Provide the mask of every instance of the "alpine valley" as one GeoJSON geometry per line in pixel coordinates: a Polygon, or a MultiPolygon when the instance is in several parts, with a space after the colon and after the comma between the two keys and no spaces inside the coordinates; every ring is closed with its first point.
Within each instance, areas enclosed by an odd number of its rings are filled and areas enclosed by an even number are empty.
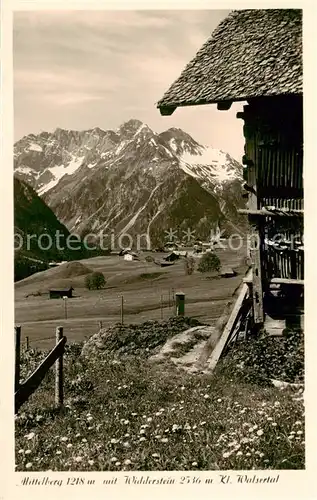
{"type": "Polygon", "coordinates": [[[165,231],[172,228],[180,234],[188,229],[195,230],[195,238],[207,239],[211,230],[222,229],[227,235],[236,232],[245,232],[245,219],[238,215],[237,209],[243,207],[242,188],[242,165],[224,151],[201,145],[181,129],[171,128],[161,133],[156,133],[139,120],[131,119],[116,130],[103,130],[96,128],[84,131],[57,129],[52,133],[44,132],[37,135],[31,134],[16,142],[14,149],[15,167],[15,176],[32,187],[70,232],[83,236],[90,232],[99,237],[100,233],[119,236],[128,233],[132,236],[146,233],[155,247],[167,240],[165,231]]]}

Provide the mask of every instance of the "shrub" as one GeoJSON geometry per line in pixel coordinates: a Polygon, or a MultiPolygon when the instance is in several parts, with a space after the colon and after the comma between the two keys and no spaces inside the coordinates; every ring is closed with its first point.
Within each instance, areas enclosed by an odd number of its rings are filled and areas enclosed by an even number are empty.
{"type": "Polygon", "coordinates": [[[145,257],[145,261],[148,262],[154,262],[155,259],[154,258],[152,255],[148,255],[145,257]]]}
{"type": "Polygon", "coordinates": [[[86,276],[85,281],[85,285],[87,289],[92,290],[98,290],[104,287],[106,283],[105,277],[104,277],[103,273],[99,272],[93,272],[93,273],[86,276]]]}
{"type": "Polygon", "coordinates": [[[213,252],[208,252],[203,255],[199,263],[198,267],[198,271],[203,273],[206,272],[216,271],[218,272],[220,270],[221,264],[219,257],[213,252]]]}
{"type": "Polygon", "coordinates": [[[187,275],[191,275],[194,273],[195,267],[195,260],[193,256],[189,256],[187,257],[186,257],[184,266],[185,268],[185,274],[187,275]]]}

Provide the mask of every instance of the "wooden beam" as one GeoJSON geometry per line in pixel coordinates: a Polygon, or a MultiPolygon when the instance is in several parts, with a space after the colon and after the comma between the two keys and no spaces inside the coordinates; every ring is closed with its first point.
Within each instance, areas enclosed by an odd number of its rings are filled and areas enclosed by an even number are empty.
{"type": "Polygon", "coordinates": [[[232,101],[221,101],[217,103],[217,109],[220,110],[224,111],[229,110],[232,104],[232,101]]]}
{"type": "Polygon", "coordinates": [[[168,116],[172,115],[176,108],[176,106],[161,106],[160,108],[159,106],[160,112],[160,114],[163,116],[168,116]]]}
{"type": "Polygon", "coordinates": [[[304,285],[304,280],[298,279],[277,278],[272,278],[270,281],[270,283],[275,284],[279,284],[296,285],[304,285]]]}
{"type": "Polygon", "coordinates": [[[304,215],[304,210],[296,209],[292,210],[292,209],[285,208],[287,209],[279,208],[275,209],[277,210],[269,210],[265,208],[261,208],[263,209],[238,209],[238,213],[243,214],[245,214],[257,216],[277,216],[296,217],[300,217],[304,215]]]}
{"type": "Polygon", "coordinates": [[[44,377],[49,369],[55,362],[59,356],[63,353],[67,338],[63,337],[59,342],[47,356],[39,366],[30,376],[27,380],[20,385],[18,390],[15,393],[15,414],[22,405],[39,386],[44,377]]]}
{"type": "Polygon", "coordinates": [[[226,325],[219,340],[214,349],[208,362],[208,371],[212,371],[214,370],[219,359],[235,326],[237,322],[240,310],[244,301],[247,296],[249,288],[247,284],[243,284],[238,297],[235,303],[226,325]]]}
{"type": "MultiPolygon", "coordinates": [[[[235,291],[231,300],[227,302],[222,314],[218,319],[215,326],[215,332],[209,337],[197,362],[197,368],[201,370],[205,368],[207,362],[211,355],[216,355],[212,358],[215,366],[236,324],[238,315],[241,308],[239,305],[240,301],[242,305],[245,295],[248,291],[248,286],[243,283],[243,280],[235,291]],[[223,341],[223,336],[225,336],[225,341],[223,341]],[[215,344],[215,336],[217,343],[215,344]]],[[[249,269],[246,278],[248,279],[251,275],[251,269],[249,269]]]]}
{"type": "MultiPolygon", "coordinates": [[[[304,280],[298,279],[278,278],[270,278],[272,279],[268,280],[268,284],[277,284],[296,285],[304,285],[304,280]]],[[[247,284],[251,284],[253,283],[253,279],[252,275],[243,279],[243,282],[247,284]]]]}

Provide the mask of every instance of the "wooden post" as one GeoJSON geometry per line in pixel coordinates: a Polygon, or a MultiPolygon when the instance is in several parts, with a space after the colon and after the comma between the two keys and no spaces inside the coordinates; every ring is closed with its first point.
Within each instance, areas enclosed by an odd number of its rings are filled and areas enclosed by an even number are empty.
{"type": "MultiPolygon", "coordinates": [[[[263,324],[264,319],[263,302],[262,268],[261,261],[261,241],[263,237],[262,230],[261,221],[258,217],[249,215],[249,221],[251,228],[249,238],[250,252],[250,256],[252,264],[252,272],[253,282],[252,286],[253,302],[253,314],[255,324],[263,324]]],[[[253,115],[254,111],[248,105],[244,107],[244,115],[245,123],[244,127],[245,147],[245,152],[247,157],[251,161],[247,169],[247,175],[248,185],[253,189],[249,192],[248,205],[248,210],[253,211],[259,209],[258,204],[257,187],[257,172],[259,169],[259,163],[255,146],[255,138],[257,127],[256,121],[253,115]]]]}
{"type": "Polygon", "coordinates": [[[163,295],[161,295],[161,300],[160,304],[161,308],[161,319],[163,319],[163,295]]]}
{"type": "Polygon", "coordinates": [[[30,337],[26,336],[25,341],[25,348],[27,352],[29,349],[29,338],[30,337]]]}
{"type": "Polygon", "coordinates": [[[103,324],[102,321],[99,321],[99,330],[103,330],[102,329],[103,324]]]}
{"type": "MultiPolygon", "coordinates": [[[[55,364],[55,403],[56,407],[61,407],[63,404],[63,352],[56,361],[55,364]]],[[[56,343],[57,345],[62,338],[63,336],[63,327],[57,327],[56,330],[56,343]]]]}
{"type": "Polygon", "coordinates": [[[184,316],[185,310],[185,294],[181,292],[179,292],[175,294],[175,296],[176,302],[175,300],[176,308],[176,315],[179,316],[184,316]]]}
{"type": "Polygon", "coordinates": [[[15,391],[17,391],[19,387],[20,381],[20,354],[21,334],[21,326],[16,326],[15,329],[15,391]]]}
{"type": "Polygon", "coordinates": [[[124,320],[124,298],[122,294],[121,299],[121,323],[123,326],[124,320]]]}

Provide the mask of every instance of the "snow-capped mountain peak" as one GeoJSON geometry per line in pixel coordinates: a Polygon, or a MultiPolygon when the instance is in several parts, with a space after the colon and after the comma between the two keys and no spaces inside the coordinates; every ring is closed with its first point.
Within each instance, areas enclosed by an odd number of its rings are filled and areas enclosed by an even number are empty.
{"type": "MultiPolygon", "coordinates": [[[[206,213],[214,206],[212,218],[217,220],[236,217],[235,207],[239,196],[234,195],[234,204],[227,200],[241,189],[242,166],[228,154],[212,147],[201,145],[182,129],[172,128],[160,133],[155,132],[140,120],[132,119],[122,124],[117,130],[103,130],[98,127],[83,131],[56,129],[53,133],[43,132],[37,135],[31,134],[16,142],[14,150],[15,174],[34,188],[45,200],[70,230],[85,231],[89,228],[104,229],[114,223],[120,231],[127,227],[149,232],[164,221],[175,203],[180,207],[187,206],[192,195],[202,199],[202,208],[207,203],[206,213]]],[[[182,215],[183,209],[177,208],[180,213],[179,217],[191,218],[193,215],[182,215]]]]}

